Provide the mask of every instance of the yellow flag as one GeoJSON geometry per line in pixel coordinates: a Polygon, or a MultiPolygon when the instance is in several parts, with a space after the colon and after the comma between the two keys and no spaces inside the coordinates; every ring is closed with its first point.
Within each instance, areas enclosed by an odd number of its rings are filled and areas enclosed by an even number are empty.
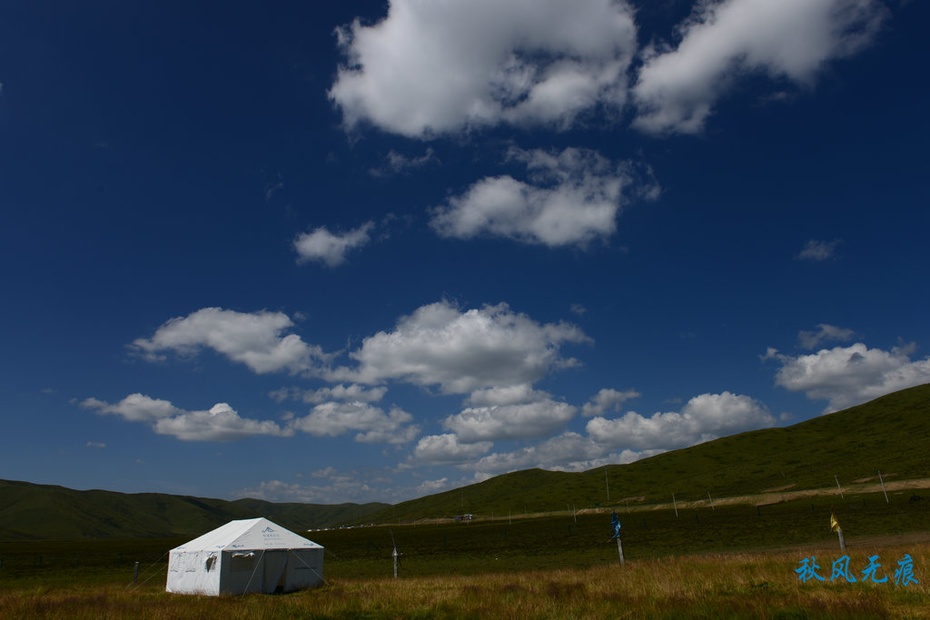
{"type": "Polygon", "coordinates": [[[832,512],[831,511],[830,522],[830,526],[833,531],[836,532],[838,531],[840,527],[839,523],[832,512]]]}

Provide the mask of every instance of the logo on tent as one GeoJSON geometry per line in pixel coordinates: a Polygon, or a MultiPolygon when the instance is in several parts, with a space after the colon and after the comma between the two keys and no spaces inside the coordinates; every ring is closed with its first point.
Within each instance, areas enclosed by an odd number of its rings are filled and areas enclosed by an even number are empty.
{"type": "Polygon", "coordinates": [[[265,533],[274,532],[274,529],[270,527],[266,527],[266,528],[262,530],[262,533],[265,533]]]}

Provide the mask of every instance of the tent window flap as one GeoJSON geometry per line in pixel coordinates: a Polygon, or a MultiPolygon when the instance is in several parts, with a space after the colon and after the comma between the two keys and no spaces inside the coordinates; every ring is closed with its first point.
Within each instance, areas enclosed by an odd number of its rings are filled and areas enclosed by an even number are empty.
{"type": "Polygon", "coordinates": [[[255,556],[254,552],[242,553],[239,552],[231,554],[231,558],[230,569],[233,571],[250,571],[254,569],[255,561],[255,556]]]}

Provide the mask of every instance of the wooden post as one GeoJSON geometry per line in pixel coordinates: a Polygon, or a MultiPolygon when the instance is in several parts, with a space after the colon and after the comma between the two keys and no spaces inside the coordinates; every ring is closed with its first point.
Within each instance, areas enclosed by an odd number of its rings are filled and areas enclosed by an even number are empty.
{"type": "Polygon", "coordinates": [[[139,561],[136,561],[134,567],[133,584],[134,586],[137,582],[139,570],[139,561]]]}
{"type": "Polygon", "coordinates": [[[679,514],[677,510],[677,503],[675,498],[675,494],[674,493],[672,494],[674,511],[676,515],[676,518],[679,518],[679,514]]]}
{"type": "Polygon", "coordinates": [[[838,538],[841,551],[845,551],[846,548],[843,534],[842,529],[843,528],[839,527],[837,529],[838,538]]]}
{"type": "Polygon", "coordinates": [[[621,539],[618,535],[617,540],[617,542],[619,558],[621,566],[625,565],[624,564],[624,558],[621,541],[621,539]]]}
{"type": "Polygon", "coordinates": [[[838,479],[837,475],[834,476],[839,492],[840,492],[841,498],[844,498],[843,492],[839,482],[838,479]]]}

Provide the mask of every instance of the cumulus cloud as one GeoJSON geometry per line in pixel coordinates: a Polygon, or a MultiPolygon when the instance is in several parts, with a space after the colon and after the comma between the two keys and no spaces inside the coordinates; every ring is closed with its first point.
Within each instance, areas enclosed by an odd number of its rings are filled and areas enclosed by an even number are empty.
{"type": "Polygon", "coordinates": [[[293,435],[293,429],[283,428],[273,421],[262,421],[240,417],[227,403],[219,403],[206,411],[187,411],[176,407],[168,401],[154,399],[142,394],[136,393],[128,396],[114,405],[95,398],[86,399],[80,403],[82,407],[95,410],[100,414],[116,415],[126,420],[149,423],[156,433],[171,436],[187,441],[232,441],[260,435],[284,437],[293,435]]]}
{"type": "Polygon", "coordinates": [[[839,240],[828,241],[814,240],[809,240],[801,251],[795,256],[799,260],[805,260],[818,262],[828,260],[835,257],[837,247],[841,244],[839,240]]]}
{"type": "Polygon", "coordinates": [[[411,442],[419,433],[419,427],[411,424],[413,416],[399,408],[393,408],[388,412],[364,402],[327,402],[315,406],[308,415],[293,422],[293,428],[317,436],[337,436],[356,431],[355,440],[361,443],[388,443],[397,444],[411,442]]]}
{"type": "Polygon", "coordinates": [[[320,348],[303,342],[299,336],[292,334],[282,334],[294,324],[284,313],[263,311],[252,313],[245,313],[217,308],[204,308],[184,317],[173,318],[161,326],[150,339],[141,338],[133,341],[131,348],[150,360],[164,360],[163,351],[171,351],[183,355],[195,355],[202,347],[210,348],[234,361],[244,364],[256,373],[263,374],[280,371],[287,371],[293,374],[307,373],[327,357],[320,348]]]}
{"type": "Polygon", "coordinates": [[[413,453],[415,460],[425,463],[444,464],[470,462],[484,454],[492,448],[493,443],[488,441],[471,443],[461,443],[454,434],[441,434],[422,437],[417,444],[413,453]]]}
{"type": "Polygon", "coordinates": [[[466,443],[507,439],[524,439],[548,436],[561,427],[574,417],[576,408],[563,402],[558,402],[548,398],[525,403],[466,408],[459,413],[448,417],[442,423],[445,428],[455,433],[459,440],[466,443]]]}
{"type": "Polygon", "coordinates": [[[856,343],[850,346],[819,350],[815,353],[795,357],[781,354],[770,348],[765,357],[778,361],[781,365],[776,374],[776,384],[792,391],[804,392],[808,398],[828,401],[827,413],[857,405],[892,392],[930,382],[930,358],[914,361],[910,359],[911,347],[897,347],[889,351],[868,348],[865,344],[856,343]]]}
{"type": "Polygon", "coordinates": [[[786,80],[809,86],[828,61],[854,54],[872,41],[887,15],[887,8],[877,0],[725,0],[698,2],[694,14],[681,26],[681,39],[675,50],[654,48],[644,53],[644,62],[632,93],[639,112],[634,125],[647,132],[674,132],[693,133],[701,130],[715,103],[741,75],[749,73],[766,75],[776,80],[786,80]]]}
{"type": "Polygon", "coordinates": [[[460,442],[469,443],[507,439],[527,439],[548,436],[573,418],[577,408],[562,402],[554,401],[547,392],[532,389],[529,384],[514,385],[477,390],[470,395],[466,402],[471,405],[457,414],[449,416],[442,422],[444,428],[453,432],[460,442]]]}
{"type": "Polygon", "coordinates": [[[686,447],[740,431],[774,425],[774,419],[763,404],[747,396],[733,394],[726,391],[720,394],[703,394],[693,398],[678,412],[655,413],[650,417],[645,417],[635,412],[629,412],[617,419],[595,417],[588,422],[586,428],[588,435],[596,442],[610,447],[640,450],[656,449],[665,450],[686,447]]]}
{"type": "Polygon", "coordinates": [[[392,332],[381,332],[365,339],[360,349],[350,354],[358,363],[357,369],[339,368],[328,374],[331,380],[375,384],[391,379],[409,382],[421,386],[438,385],[444,393],[466,393],[489,387],[502,387],[534,383],[552,370],[577,365],[576,360],[560,356],[560,348],[564,343],[587,343],[588,339],[577,326],[565,323],[540,324],[523,314],[514,313],[505,303],[462,311],[446,300],[420,307],[409,316],[401,318],[392,332]]]}
{"type": "Polygon", "coordinates": [[[129,395],[116,404],[111,404],[95,398],[88,398],[80,403],[82,407],[96,410],[98,413],[116,415],[128,421],[141,422],[153,422],[163,418],[169,418],[185,413],[168,401],[159,399],[154,399],[139,393],[129,395]]]}
{"type": "Polygon", "coordinates": [[[370,231],[374,226],[373,222],[367,222],[359,227],[340,234],[331,232],[325,227],[320,227],[308,233],[302,233],[294,240],[294,247],[298,255],[298,262],[322,262],[331,268],[343,264],[347,253],[351,250],[362,247],[370,241],[370,231]]]}
{"type": "Polygon", "coordinates": [[[415,0],[390,0],[387,17],[372,26],[357,21],[337,32],[345,58],[328,96],[341,110],[348,129],[364,121],[388,132],[418,138],[496,124],[544,124],[567,128],[579,115],[599,105],[618,112],[626,102],[626,73],[637,45],[631,6],[624,0],[591,0],[581,3],[565,0],[455,0],[444,2],[422,2],[415,0]]]}
{"type": "Polygon", "coordinates": [[[512,385],[483,389],[472,392],[466,400],[469,405],[477,407],[484,407],[503,406],[549,399],[549,394],[543,391],[536,390],[527,384],[512,385]]]}
{"type": "Polygon", "coordinates": [[[620,391],[612,389],[601,389],[590,401],[583,406],[581,414],[585,417],[602,416],[606,413],[611,412],[619,412],[626,401],[639,397],[641,394],[635,390],[620,391]]]}
{"type": "Polygon", "coordinates": [[[802,347],[809,350],[813,350],[824,342],[831,341],[845,342],[851,340],[855,334],[853,330],[822,323],[816,326],[816,330],[809,331],[803,330],[799,332],[799,342],[802,347]]]}
{"type": "Polygon", "coordinates": [[[583,245],[597,239],[605,239],[614,233],[624,187],[632,182],[631,168],[628,164],[615,165],[597,153],[586,149],[568,148],[558,152],[511,149],[509,158],[526,166],[528,178],[525,182],[506,175],[484,178],[471,185],[463,194],[450,198],[446,205],[433,209],[431,225],[440,236],[465,239],[485,235],[505,237],[525,243],[556,247],[570,245],[583,245]]]}

